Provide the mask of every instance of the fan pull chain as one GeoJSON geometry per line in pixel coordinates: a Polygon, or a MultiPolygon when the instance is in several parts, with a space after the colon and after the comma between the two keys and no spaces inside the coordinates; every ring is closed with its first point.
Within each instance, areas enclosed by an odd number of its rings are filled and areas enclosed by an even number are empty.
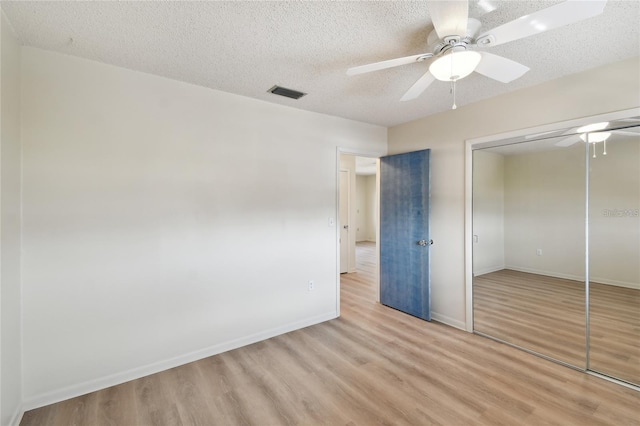
{"type": "Polygon", "coordinates": [[[453,95],[453,101],[452,110],[453,110],[457,109],[456,100],[456,79],[452,80],[452,87],[451,91],[453,95]]]}
{"type": "Polygon", "coordinates": [[[591,144],[593,148],[593,158],[596,158],[596,144],[594,143],[591,144]]]}
{"type": "Polygon", "coordinates": [[[603,155],[607,155],[606,148],[606,138],[603,142],[603,155]]]}

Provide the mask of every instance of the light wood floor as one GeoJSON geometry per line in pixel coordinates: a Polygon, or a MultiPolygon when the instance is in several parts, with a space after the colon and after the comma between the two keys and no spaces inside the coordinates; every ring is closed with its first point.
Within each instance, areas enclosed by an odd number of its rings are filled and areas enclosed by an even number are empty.
{"type": "Polygon", "coordinates": [[[358,273],[342,275],[342,318],[297,331],[131,382],[26,413],[21,425],[283,425],[288,424],[311,425],[600,425],[640,425],[640,393],[542,359],[494,341],[434,322],[428,323],[375,303],[373,282],[373,249],[371,245],[358,245],[358,273]]]}
{"type": "MultiPolygon", "coordinates": [[[[575,281],[509,270],[499,271],[474,278],[474,329],[484,333],[569,363],[584,368],[586,364],[586,331],[584,282],[575,281]]],[[[640,385],[640,290],[631,289],[596,283],[590,283],[590,369],[640,385]]]]}

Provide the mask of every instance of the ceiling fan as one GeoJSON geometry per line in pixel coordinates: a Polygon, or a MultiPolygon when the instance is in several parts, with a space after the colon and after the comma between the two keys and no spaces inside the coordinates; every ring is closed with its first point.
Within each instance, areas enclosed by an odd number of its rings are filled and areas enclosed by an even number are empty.
{"type": "Polygon", "coordinates": [[[447,1],[428,0],[427,5],[434,28],[427,40],[430,52],[349,68],[346,74],[350,76],[423,61],[429,63],[429,68],[425,74],[413,84],[400,100],[405,101],[417,98],[436,80],[451,82],[455,108],[455,82],[475,71],[485,76],[504,83],[508,83],[524,75],[530,68],[510,59],[476,49],[488,48],[520,39],[587,19],[603,12],[607,0],[579,1],[569,0],[521,17],[476,36],[481,26],[480,21],[468,17],[469,0],[447,1]]]}

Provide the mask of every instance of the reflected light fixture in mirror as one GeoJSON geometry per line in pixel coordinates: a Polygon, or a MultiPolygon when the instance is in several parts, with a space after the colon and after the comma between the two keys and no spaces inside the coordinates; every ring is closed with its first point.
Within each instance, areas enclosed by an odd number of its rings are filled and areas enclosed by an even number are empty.
{"type": "Polygon", "coordinates": [[[609,124],[609,122],[598,122],[600,123],[595,123],[587,125],[580,127],[575,131],[578,133],[588,133],[597,131],[605,129],[609,124]]]}
{"type": "Polygon", "coordinates": [[[584,133],[580,135],[580,139],[581,139],[585,142],[591,143],[593,147],[593,158],[596,158],[596,143],[603,142],[603,155],[607,155],[606,148],[606,140],[611,136],[611,132],[598,132],[594,133],[584,133]]]}

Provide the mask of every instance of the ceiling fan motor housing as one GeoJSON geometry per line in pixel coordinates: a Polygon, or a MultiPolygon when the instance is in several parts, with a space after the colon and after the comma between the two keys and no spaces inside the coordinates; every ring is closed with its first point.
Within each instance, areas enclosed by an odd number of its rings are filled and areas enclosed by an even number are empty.
{"type": "Polygon", "coordinates": [[[438,56],[447,52],[453,48],[458,48],[454,51],[469,50],[472,45],[474,45],[474,38],[481,26],[481,23],[477,19],[469,18],[468,21],[466,34],[462,35],[452,35],[446,36],[442,39],[440,39],[435,29],[430,33],[427,39],[428,45],[431,45],[434,56],[438,56]]]}
{"type": "Polygon", "coordinates": [[[434,56],[439,56],[444,54],[450,51],[460,51],[469,50],[472,43],[472,38],[468,37],[461,38],[460,36],[446,36],[442,42],[435,46],[434,51],[434,56]]]}

